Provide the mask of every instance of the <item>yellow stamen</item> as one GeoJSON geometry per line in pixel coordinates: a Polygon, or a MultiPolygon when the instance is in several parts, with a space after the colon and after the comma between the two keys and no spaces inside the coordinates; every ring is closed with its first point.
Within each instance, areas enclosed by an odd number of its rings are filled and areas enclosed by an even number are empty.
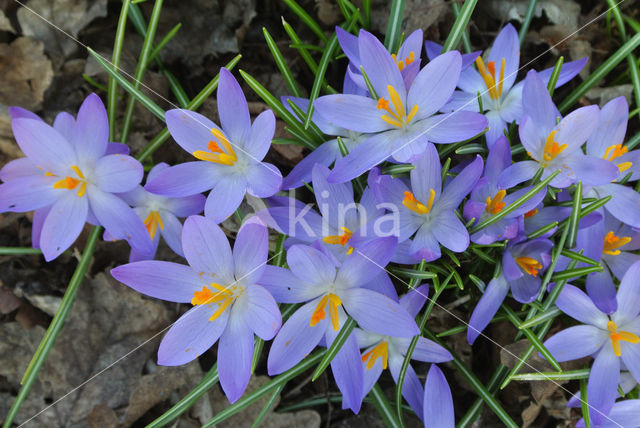
{"type": "Polygon", "coordinates": [[[628,152],[628,148],[626,147],[621,144],[610,145],[606,150],[605,153],[602,158],[611,161],[612,161],[616,158],[619,157],[628,152]]]}
{"type": "Polygon", "coordinates": [[[362,356],[362,362],[367,361],[366,367],[368,371],[374,366],[378,358],[382,358],[382,365],[383,369],[387,369],[388,361],[388,345],[386,341],[382,341],[372,349],[368,352],[362,356]]]}
{"type": "Polygon", "coordinates": [[[557,132],[557,130],[553,130],[549,135],[546,140],[543,153],[543,159],[546,163],[554,159],[554,158],[569,146],[566,144],[559,145],[554,139],[557,132]]]}
{"type": "Polygon", "coordinates": [[[153,240],[157,231],[158,225],[162,231],[163,229],[163,223],[158,211],[151,211],[144,221],[147,230],[150,235],[151,239],[153,240]]]}
{"type": "Polygon", "coordinates": [[[632,333],[623,331],[619,332],[617,330],[617,325],[612,321],[608,321],[607,328],[610,334],[610,338],[612,342],[612,345],[615,355],[619,357],[621,356],[621,348],[620,341],[625,341],[634,344],[640,343],[640,338],[636,335],[632,333]]]}
{"type": "Polygon", "coordinates": [[[524,214],[524,218],[529,218],[534,216],[540,211],[536,208],[529,211],[524,214]]]}
{"type": "Polygon", "coordinates": [[[233,165],[237,160],[237,156],[232,146],[222,132],[212,127],[211,132],[216,139],[209,141],[208,146],[209,151],[198,150],[192,153],[194,157],[200,160],[208,161],[224,165],[233,165]],[[219,142],[225,149],[220,148],[219,142]]]}
{"type": "Polygon", "coordinates": [[[383,97],[379,98],[377,104],[377,109],[386,111],[389,115],[385,114],[381,116],[382,120],[391,125],[399,128],[409,123],[418,112],[418,106],[414,105],[407,116],[404,104],[398,93],[392,85],[388,85],[389,101],[383,97]],[[393,106],[393,109],[390,108],[390,101],[393,106]]]}
{"type": "MultiPolygon", "coordinates": [[[[68,176],[54,183],[53,186],[54,189],[66,189],[71,190],[75,189],[79,184],[80,186],[76,194],[80,197],[85,196],[87,184],[85,178],[81,170],[76,166],[74,165],[70,167],[76,174],[78,178],[68,176]]],[[[53,174],[49,173],[45,173],[45,175],[53,176],[53,174]]]]}
{"type": "Polygon", "coordinates": [[[402,204],[409,209],[419,214],[428,214],[432,207],[436,194],[434,189],[430,189],[430,196],[426,206],[416,199],[412,193],[408,191],[405,191],[403,200],[402,204]]]}
{"type": "Polygon", "coordinates": [[[497,91],[499,98],[502,94],[503,87],[505,68],[505,58],[502,58],[501,61],[500,75],[500,79],[498,83],[498,87],[497,91]]]}
{"type": "Polygon", "coordinates": [[[202,290],[194,292],[191,302],[192,305],[206,305],[218,303],[218,307],[209,319],[209,321],[215,321],[235,299],[237,296],[234,295],[235,286],[231,287],[225,287],[219,284],[214,283],[210,283],[209,286],[203,286],[202,290]],[[211,288],[218,290],[218,291],[212,293],[211,288]]]}
{"type": "Polygon", "coordinates": [[[322,320],[326,317],[325,306],[329,303],[329,311],[331,319],[332,326],[335,331],[338,331],[339,327],[339,321],[338,308],[342,303],[340,298],[336,295],[332,293],[329,293],[321,298],[321,299],[313,313],[310,320],[310,325],[311,327],[315,326],[318,322],[322,320]]]}
{"type": "Polygon", "coordinates": [[[489,68],[489,72],[485,66],[484,62],[480,56],[478,56],[475,61],[477,67],[480,74],[483,79],[488,90],[489,95],[493,100],[497,100],[499,97],[496,87],[495,82],[495,72],[494,63],[492,62],[488,63],[489,68]]]}
{"type": "Polygon", "coordinates": [[[506,190],[499,190],[493,198],[489,197],[486,198],[486,206],[485,211],[491,214],[497,214],[505,207],[506,203],[502,201],[506,194],[506,190]]]}
{"type": "Polygon", "coordinates": [[[391,55],[393,59],[396,63],[398,67],[399,70],[401,71],[415,60],[415,54],[412,50],[409,55],[403,60],[399,60],[398,61],[396,53],[391,55]]]}
{"type": "MultiPolygon", "coordinates": [[[[331,235],[323,238],[323,242],[334,245],[340,245],[344,247],[346,245],[353,234],[354,233],[345,227],[341,227],[344,233],[340,235],[331,235]]],[[[350,245],[347,251],[347,255],[350,255],[353,251],[353,247],[350,245]]]]}
{"type": "Polygon", "coordinates": [[[535,277],[536,277],[539,272],[539,270],[543,268],[542,264],[537,260],[533,258],[529,257],[516,257],[516,263],[527,273],[535,277]]]}
{"type": "Polygon", "coordinates": [[[610,255],[618,255],[622,252],[619,249],[631,241],[631,237],[617,237],[612,230],[605,235],[604,240],[603,253],[610,255]]]}

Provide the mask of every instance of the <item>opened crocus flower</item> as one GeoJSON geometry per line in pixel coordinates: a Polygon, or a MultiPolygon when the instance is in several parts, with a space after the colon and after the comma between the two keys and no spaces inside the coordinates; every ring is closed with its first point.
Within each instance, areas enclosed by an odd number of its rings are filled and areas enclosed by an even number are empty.
{"type": "MultiPolygon", "coordinates": [[[[133,208],[137,215],[141,218],[153,244],[153,252],[145,253],[132,249],[129,262],[149,259],[153,259],[156,253],[160,236],[177,255],[184,256],[181,243],[182,223],[178,219],[201,213],[204,208],[205,197],[200,194],[179,198],[171,198],[150,193],[141,186],[137,186],[133,191],[118,195],[133,208]]],[[[146,181],[152,180],[160,172],[170,167],[165,163],[159,163],[150,170],[146,181]]]]}
{"type": "Polygon", "coordinates": [[[542,281],[541,274],[548,266],[551,260],[551,250],[553,243],[547,239],[540,238],[526,241],[522,237],[509,242],[502,256],[502,268],[500,273],[490,281],[472,314],[468,325],[467,336],[468,343],[472,344],[489,323],[496,313],[510,289],[515,300],[521,303],[533,302],[539,293],[542,281]]]}
{"type": "MultiPolygon", "coordinates": [[[[327,347],[331,344],[349,316],[355,320],[361,328],[385,335],[407,337],[419,334],[419,330],[413,318],[400,304],[388,297],[364,287],[369,282],[375,279],[391,257],[396,247],[396,237],[386,237],[373,240],[359,248],[339,266],[324,253],[310,246],[294,245],[288,250],[287,259],[290,270],[272,266],[267,267],[261,281],[280,303],[305,303],[284,324],[273,342],[268,358],[268,370],[270,375],[278,374],[294,366],[313,350],[324,337],[327,347]]],[[[363,396],[363,371],[356,336],[352,333],[331,364],[335,380],[343,394],[343,408],[350,408],[358,413],[363,396]]]]}
{"type": "MultiPolygon", "coordinates": [[[[397,382],[406,353],[411,342],[411,338],[385,335],[365,330],[355,329],[359,347],[365,349],[362,355],[362,361],[364,369],[364,394],[366,395],[378,380],[384,369],[389,369],[393,378],[397,382]]],[[[408,365],[402,391],[403,396],[421,420],[426,420],[423,416],[423,399],[424,393],[423,388],[413,368],[408,365]]],[[[437,363],[453,360],[451,354],[441,346],[427,338],[419,337],[411,358],[418,361],[437,363]]],[[[400,304],[411,316],[415,318],[427,299],[429,289],[428,285],[423,285],[411,291],[400,298],[400,304]]]]}
{"type": "MultiPolygon", "coordinates": [[[[507,189],[498,186],[498,179],[501,172],[511,165],[511,153],[508,140],[502,135],[490,148],[484,171],[484,175],[480,178],[472,191],[463,211],[464,218],[468,221],[475,217],[477,223],[485,220],[499,213],[507,206],[524,196],[532,187],[525,187],[507,195],[507,189]]],[[[471,236],[471,242],[487,245],[499,240],[515,238],[523,227],[524,216],[531,212],[544,199],[546,192],[542,189],[518,208],[503,218],[471,236]]]]}
{"type": "Polygon", "coordinates": [[[211,190],[205,205],[205,215],[218,223],[224,220],[238,208],[247,192],[256,197],[262,198],[271,196],[279,190],[282,179],[281,172],[273,165],[262,162],[270,146],[275,130],[275,117],[270,110],[262,112],[252,124],[245,96],[236,80],[228,70],[221,68],[217,96],[221,128],[202,115],[188,110],[178,109],[168,110],[165,115],[167,126],[172,136],[182,148],[193,155],[198,161],[183,163],[159,172],[145,187],[149,191],[156,194],[171,197],[184,197],[211,190]]]}
{"type": "Polygon", "coordinates": [[[606,210],[621,221],[634,227],[640,227],[640,195],[631,187],[616,183],[630,174],[628,181],[634,181],[640,179],[640,150],[629,151],[624,144],[624,140],[628,119],[628,104],[625,98],[621,96],[610,101],[602,108],[598,127],[588,140],[586,146],[586,154],[607,160],[616,165],[618,169],[618,174],[614,181],[592,188],[592,193],[585,189],[586,196],[593,196],[601,198],[611,195],[611,199],[605,206],[606,210]]]}
{"type": "Polygon", "coordinates": [[[408,260],[403,256],[404,262],[415,262],[423,259],[427,261],[437,260],[441,256],[440,244],[452,251],[459,252],[465,251],[469,244],[469,237],[467,229],[454,212],[476,183],[482,173],[483,162],[479,155],[453,179],[442,188],[441,167],[438,153],[434,145],[429,144],[425,152],[415,163],[416,168],[410,172],[410,189],[402,179],[386,176],[379,176],[372,184],[377,199],[394,207],[399,219],[398,241],[402,243],[415,236],[409,244],[403,245],[402,250],[408,254],[408,260]]]}
{"type": "Polygon", "coordinates": [[[599,110],[597,106],[588,106],[577,109],[558,122],[557,119],[561,117],[548,92],[544,83],[535,71],[530,71],[525,80],[523,92],[524,116],[519,125],[519,133],[521,141],[531,160],[517,162],[505,170],[500,177],[499,184],[505,187],[511,187],[530,179],[535,175],[539,168],[543,168],[542,180],[558,170],[562,171],[550,183],[553,187],[564,188],[579,181],[588,186],[606,184],[618,177],[618,168],[612,163],[604,159],[586,155],[582,151],[581,147],[597,127],[599,118],[599,110]]]}
{"type": "MultiPolygon", "coordinates": [[[[312,172],[314,164],[319,164],[329,167],[338,159],[343,157],[337,139],[334,138],[322,144],[315,149],[295,166],[289,174],[284,178],[281,186],[282,190],[287,190],[299,187],[312,181],[312,172]]],[[[314,110],[313,122],[324,134],[332,136],[340,136],[346,148],[350,152],[362,142],[369,137],[365,134],[334,126],[327,121],[314,110]]],[[[349,94],[366,95],[366,90],[359,89],[346,74],[342,93],[349,94]]],[[[289,97],[282,102],[289,109],[288,100],[293,102],[304,111],[308,110],[308,99],[289,97]]]]}
{"type": "Polygon", "coordinates": [[[638,278],[640,274],[640,263],[635,263],[629,269],[622,279],[617,294],[617,310],[609,316],[599,310],[588,296],[579,289],[569,284],[565,285],[556,302],[556,306],[567,315],[585,324],[571,327],[561,331],[544,342],[545,346],[558,362],[568,361],[590,356],[595,358],[590,374],[587,389],[587,396],[592,424],[601,424],[605,421],[615,402],[620,378],[621,360],[636,381],[640,380],[640,282],[638,278]]]}
{"type": "MultiPolygon", "coordinates": [[[[594,260],[599,261],[603,268],[602,271],[589,274],[586,279],[586,291],[598,309],[609,315],[617,310],[616,291],[612,275],[621,280],[631,265],[640,260],[640,256],[633,252],[640,248],[640,233],[629,226],[625,225],[609,214],[605,214],[603,219],[590,227],[580,229],[577,234],[576,249],[582,249],[584,255],[594,260]]],[[[568,264],[568,259],[562,257],[559,261],[559,269],[568,264]]]]}
{"type": "Polygon", "coordinates": [[[90,94],[79,108],[77,119],[66,113],[57,116],[55,126],[51,127],[34,114],[15,108],[12,112],[12,128],[18,145],[28,157],[11,162],[4,167],[1,174],[4,183],[0,187],[0,211],[26,212],[36,210],[34,218],[34,236],[47,261],[52,260],[72,245],[86,222],[103,226],[115,239],[126,239],[136,250],[150,252],[152,244],[142,222],[129,206],[114,194],[129,191],[141,182],[143,171],[142,164],[124,153],[122,146],[108,143],[108,121],[104,106],[98,95],[90,94]]]}
{"type": "MultiPolygon", "coordinates": [[[[474,59],[477,68],[471,67],[462,70],[457,86],[462,90],[454,92],[453,97],[449,103],[443,107],[441,111],[453,111],[462,110],[479,111],[478,97],[481,97],[482,109],[489,122],[489,129],[485,135],[489,148],[506,130],[508,124],[514,122],[519,123],[523,116],[523,82],[515,83],[519,67],[520,45],[517,32],[511,24],[507,24],[499,33],[485,58],[478,56],[474,59]]],[[[556,87],[563,85],[577,75],[587,62],[588,58],[584,58],[576,61],[564,63],[557,80],[556,87]]],[[[539,73],[541,80],[546,87],[554,69],[550,68],[539,73]]],[[[427,48],[427,53],[431,59],[436,50],[427,48]]]]}
{"type": "Polygon", "coordinates": [[[329,181],[334,182],[343,182],[351,180],[391,157],[400,162],[407,162],[424,152],[429,141],[439,143],[450,143],[465,140],[477,135],[485,129],[486,120],[483,116],[473,112],[457,112],[446,114],[435,114],[452,95],[461,67],[461,60],[459,52],[448,52],[433,60],[420,71],[407,91],[401,72],[395,61],[380,42],[371,33],[361,30],[358,40],[359,53],[362,66],[376,93],[376,99],[358,95],[341,94],[319,97],[314,104],[317,112],[333,125],[358,132],[375,134],[363,142],[346,156],[337,161],[329,181]]]}
{"type": "Polygon", "coordinates": [[[200,216],[191,216],[185,221],[182,237],[182,247],[189,266],[163,261],[139,261],[114,268],[111,272],[116,279],[135,290],[152,297],[179,303],[190,303],[194,306],[174,323],[162,340],[158,353],[158,364],[169,366],[186,364],[201,355],[219,340],[217,357],[218,371],[221,385],[230,402],[235,402],[243,393],[249,381],[254,347],[254,334],[265,340],[272,339],[282,323],[278,307],[270,293],[260,285],[268,254],[268,232],[263,224],[251,220],[244,223],[237,235],[233,252],[224,233],[214,221],[200,216]]]}

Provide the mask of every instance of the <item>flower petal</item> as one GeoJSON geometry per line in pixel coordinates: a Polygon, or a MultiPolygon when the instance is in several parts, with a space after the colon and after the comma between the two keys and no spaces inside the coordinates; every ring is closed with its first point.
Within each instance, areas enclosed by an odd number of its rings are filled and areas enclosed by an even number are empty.
{"type": "Polygon", "coordinates": [[[65,175],[70,172],[69,167],[77,164],[77,158],[72,146],[59,132],[40,120],[19,118],[12,120],[12,129],[16,140],[21,150],[38,166],[42,167],[45,171],[61,175],[65,175]]]}
{"type": "Polygon", "coordinates": [[[494,41],[489,53],[488,58],[489,62],[494,62],[497,71],[504,57],[505,62],[503,88],[507,89],[512,87],[517,75],[519,67],[519,62],[520,44],[517,31],[511,24],[507,24],[499,33],[494,41]]]}
{"type": "Polygon", "coordinates": [[[299,303],[308,301],[317,297],[322,291],[321,289],[314,287],[302,281],[294,275],[290,270],[275,266],[266,265],[261,277],[257,282],[266,288],[273,296],[278,303],[299,303]]]}
{"type": "Polygon", "coordinates": [[[424,134],[429,141],[441,144],[453,143],[470,139],[480,134],[488,126],[488,122],[485,116],[472,111],[457,111],[455,112],[435,115],[428,118],[421,122],[426,130],[424,134]]]}
{"type": "Polygon", "coordinates": [[[369,281],[381,272],[389,262],[394,253],[397,246],[397,238],[392,235],[387,237],[380,237],[364,243],[354,250],[353,254],[348,257],[338,271],[336,281],[348,287],[357,287],[362,285],[369,281]]]}
{"type": "Polygon", "coordinates": [[[407,108],[413,108],[414,104],[418,106],[418,110],[415,119],[417,120],[426,118],[432,115],[439,110],[451,97],[456,86],[461,67],[461,57],[459,52],[455,51],[450,51],[438,56],[427,64],[418,74],[413,81],[409,90],[407,100],[407,108]]]}
{"type": "Polygon", "coordinates": [[[561,143],[565,143],[568,145],[566,152],[575,150],[582,145],[598,126],[600,114],[599,106],[593,105],[592,106],[582,107],[573,111],[563,118],[557,126],[557,133],[554,139],[561,143]]]}
{"type": "Polygon", "coordinates": [[[165,112],[165,120],[172,137],[184,150],[191,154],[198,150],[208,150],[208,143],[214,139],[211,129],[221,130],[212,121],[199,113],[183,109],[172,109],[165,112]]]}
{"type": "Polygon", "coordinates": [[[243,318],[243,314],[234,307],[231,311],[227,325],[220,339],[218,347],[218,371],[221,386],[230,403],[237,401],[243,394],[249,382],[251,375],[251,367],[254,349],[254,336],[253,332],[246,324],[243,318]]]}
{"type": "Polygon", "coordinates": [[[413,318],[402,306],[385,296],[375,292],[361,288],[354,288],[345,291],[342,295],[343,304],[348,314],[357,321],[362,328],[386,335],[398,337],[412,337],[420,332],[413,318]]]}
{"type": "MultiPolygon", "coordinates": [[[[364,371],[355,333],[353,331],[346,340],[334,358],[331,363],[331,369],[335,380],[343,396],[343,400],[342,407],[351,409],[355,413],[359,412],[364,395],[363,386],[364,371]]],[[[326,329],[326,341],[327,347],[330,347],[338,333],[331,328],[326,329]]],[[[341,318],[346,320],[346,317],[341,318]]]]}
{"type": "Polygon", "coordinates": [[[181,239],[183,224],[170,212],[164,211],[160,213],[164,228],[159,231],[161,235],[167,244],[174,252],[184,258],[184,254],[182,250],[182,239],[181,239]]]}
{"type": "Polygon", "coordinates": [[[319,164],[329,168],[339,155],[339,150],[337,150],[337,144],[336,140],[330,140],[320,145],[296,165],[287,176],[283,179],[281,189],[286,190],[300,187],[305,183],[311,183],[312,179],[312,172],[314,165],[319,164]]]}
{"type": "Polygon", "coordinates": [[[587,144],[587,154],[602,158],[605,154],[607,148],[613,145],[623,143],[628,121],[628,104],[624,95],[610,100],[600,111],[600,121],[598,126],[594,132],[590,135],[587,144]]]}
{"type": "Polygon", "coordinates": [[[220,228],[213,220],[199,216],[191,216],[184,223],[182,238],[182,244],[184,253],[189,265],[193,267],[195,271],[207,274],[213,273],[217,276],[221,277],[222,282],[232,282],[234,279],[234,262],[230,246],[226,236],[220,228]]]}
{"type": "Polygon", "coordinates": [[[111,270],[111,274],[114,278],[137,291],[151,297],[168,301],[182,303],[190,303],[195,292],[200,290],[205,282],[200,277],[191,267],[180,264],[162,261],[140,261],[119,266],[111,270]]]}
{"type": "Polygon", "coordinates": [[[617,307],[616,294],[616,289],[610,274],[608,270],[590,274],[587,276],[586,283],[586,289],[590,298],[595,304],[599,310],[607,314],[611,314],[616,311],[617,307]]]}
{"type": "Polygon", "coordinates": [[[337,229],[344,227],[351,228],[357,224],[357,206],[354,201],[353,187],[351,183],[330,183],[326,181],[331,172],[329,169],[321,165],[314,165],[312,174],[314,186],[314,191],[319,208],[324,220],[337,229]]]}
{"type": "Polygon", "coordinates": [[[294,275],[305,282],[311,284],[329,284],[333,283],[336,277],[336,268],[332,261],[324,254],[320,251],[308,245],[294,245],[287,251],[287,262],[294,275]]]}
{"type": "Polygon", "coordinates": [[[258,336],[264,340],[271,340],[280,328],[282,323],[280,311],[272,295],[263,287],[259,285],[252,285],[247,287],[245,296],[246,304],[244,315],[247,326],[258,336]]]}
{"type": "Polygon", "coordinates": [[[440,198],[437,202],[439,210],[446,211],[456,209],[462,201],[471,191],[482,174],[483,168],[483,160],[480,156],[476,156],[476,158],[468,165],[453,179],[446,185],[440,198]]]}
{"type": "MultiPolygon", "coordinates": [[[[314,101],[314,107],[319,115],[332,126],[348,129],[354,131],[368,133],[379,132],[390,128],[390,125],[380,118],[384,115],[377,107],[377,101],[370,98],[358,95],[344,94],[333,94],[331,95],[321,96],[314,101]]],[[[385,94],[387,93],[385,85],[385,94]]]]}
{"type": "Polygon", "coordinates": [[[92,178],[97,186],[101,189],[106,192],[120,193],[130,191],[140,183],[144,173],[142,164],[132,157],[118,154],[114,154],[101,157],[96,163],[92,178]]]}
{"type": "Polygon", "coordinates": [[[109,126],[106,109],[100,98],[93,93],[86,97],[79,109],[75,125],[73,128],[72,139],[79,160],[84,163],[93,161],[104,155],[107,149],[109,137],[109,126]]]}
{"type": "Polygon", "coordinates": [[[510,188],[530,179],[535,175],[539,167],[538,163],[534,161],[521,161],[513,164],[501,173],[497,184],[502,188],[510,188]]]}
{"type": "Polygon", "coordinates": [[[567,315],[583,323],[590,324],[605,330],[607,325],[608,317],[594,305],[593,301],[581,290],[570,284],[566,284],[559,295],[556,301],[556,306],[567,315]]]}
{"type": "Polygon", "coordinates": [[[360,60],[362,65],[374,89],[379,97],[388,97],[388,85],[391,85],[397,92],[404,106],[406,102],[406,91],[404,81],[398,67],[388,51],[376,37],[365,30],[361,30],[358,37],[360,60]]]}
{"type": "Polygon", "coordinates": [[[432,365],[427,375],[425,386],[424,403],[423,410],[425,425],[426,428],[453,428],[455,425],[453,402],[450,389],[446,379],[443,373],[436,365],[432,365]]]}
{"type": "Polygon", "coordinates": [[[441,255],[440,246],[431,229],[426,223],[419,228],[409,248],[409,255],[418,260],[423,259],[428,262],[438,259],[441,255]]]}
{"type": "Polygon", "coordinates": [[[197,194],[212,189],[222,175],[221,168],[211,162],[201,161],[196,161],[178,164],[160,172],[152,179],[147,181],[145,188],[149,192],[160,195],[171,197],[182,197],[197,194]]]}
{"type": "Polygon", "coordinates": [[[630,187],[614,183],[610,183],[605,186],[598,187],[598,192],[601,197],[612,196],[611,200],[605,205],[605,209],[617,219],[624,223],[640,229],[640,194],[630,187]]]}
{"type": "Polygon", "coordinates": [[[452,251],[457,252],[461,252],[467,249],[469,245],[469,235],[465,225],[454,215],[456,214],[449,212],[451,213],[443,213],[434,220],[432,227],[433,234],[440,244],[452,251]]]}
{"type": "Polygon", "coordinates": [[[204,195],[200,194],[194,194],[194,195],[178,198],[172,198],[166,201],[166,208],[176,216],[182,218],[202,213],[206,199],[204,195]]]}
{"type": "Polygon", "coordinates": [[[56,180],[41,174],[14,178],[4,183],[0,184],[0,212],[25,212],[39,209],[52,204],[66,193],[62,190],[53,189],[53,185],[56,180]]]}
{"type": "Polygon", "coordinates": [[[249,112],[245,96],[236,79],[226,68],[220,68],[219,83],[217,91],[218,108],[220,120],[223,129],[230,142],[242,146],[248,139],[251,129],[251,124],[249,112]]]}
{"type": "Polygon", "coordinates": [[[481,298],[473,311],[468,325],[467,334],[467,340],[469,344],[473,344],[477,338],[490,322],[498,310],[509,290],[509,285],[505,280],[503,275],[499,275],[497,278],[493,278],[487,286],[481,298]]]}
{"type": "Polygon", "coordinates": [[[391,154],[393,150],[394,137],[393,133],[385,132],[373,136],[363,142],[353,150],[346,156],[337,160],[333,169],[327,180],[332,183],[341,183],[349,181],[359,176],[387,159],[391,154]]]}
{"type": "Polygon", "coordinates": [[[596,357],[591,369],[587,389],[587,394],[591,420],[596,426],[602,423],[611,409],[617,396],[617,391],[620,375],[620,358],[616,356],[611,345],[608,341],[603,347],[596,357]]]}
{"type": "Polygon", "coordinates": [[[253,221],[250,219],[243,224],[237,235],[233,250],[233,256],[235,268],[235,276],[237,280],[249,284],[254,284],[261,276],[267,263],[269,241],[267,227],[260,221],[253,221]]]}
{"type": "MultiPolygon", "coordinates": [[[[522,95],[522,102],[524,109],[524,113],[529,116],[538,129],[538,135],[543,141],[556,126],[556,118],[561,116],[550,96],[545,84],[533,69],[527,73],[524,83],[522,95]]],[[[555,141],[561,141],[557,137],[555,141]]]]}
{"type": "Polygon", "coordinates": [[[43,224],[40,239],[40,247],[44,255],[46,261],[51,261],[72,245],[82,230],[86,221],[89,206],[87,198],[79,197],[74,192],[67,192],[67,194],[59,198],[53,205],[43,224]]]}
{"type": "Polygon", "coordinates": [[[204,213],[206,217],[213,219],[216,223],[220,223],[233,214],[243,201],[247,188],[247,183],[244,178],[236,177],[225,177],[216,184],[209,194],[206,201],[204,213]]]}
{"type": "Polygon", "coordinates": [[[247,175],[246,178],[248,184],[247,191],[252,195],[259,198],[265,198],[270,197],[279,191],[282,183],[282,176],[277,167],[269,163],[264,163],[260,162],[252,166],[247,175]]]}
{"type": "Polygon", "coordinates": [[[250,133],[248,139],[244,145],[244,150],[253,157],[258,160],[262,160],[271,146],[271,141],[274,136],[275,128],[275,116],[271,110],[266,110],[258,115],[251,126],[250,133]]]}
{"type": "MultiPolygon", "coordinates": [[[[433,144],[427,144],[425,152],[419,158],[414,161],[415,168],[410,172],[411,188],[416,199],[420,201],[428,201],[430,197],[430,190],[435,191],[435,201],[440,197],[442,187],[441,170],[441,166],[439,156],[437,150],[433,144]]],[[[401,192],[400,196],[404,195],[401,192]]]]}
{"type": "MultiPolygon", "coordinates": [[[[423,421],[423,405],[424,391],[420,381],[412,366],[409,364],[407,367],[402,389],[402,395],[410,406],[416,413],[419,418],[423,421]]],[[[390,371],[394,380],[397,383],[400,373],[403,361],[403,359],[390,357],[388,362],[390,371]]]]}
{"type": "Polygon", "coordinates": [[[453,358],[450,352],[440,345],[430,340],[423,337],[419,337],[416,346],[412,355],[412,359],[424,362],[437,363],[451,361],[453,358]]]}
{"type": "Polygon", "coordinates": [[[608,337],[606,332],[596,327],[589,325],[579,325],[568,328],[557,333],[545,341],[544,345],[558,362],[570,361],[582,358],[593,354],[604,346],[610,346],[605,343],[608,337]]]}
{"type": "Polygon", "coordinates": [[[628,269],[621,281],[617,295],[618,308],[615,317],[615,322],[618,324],[624,324],[637,317],[640,312],[640,281],[637,279],[640,278],[640,262],[636,262],[628,269]]]}

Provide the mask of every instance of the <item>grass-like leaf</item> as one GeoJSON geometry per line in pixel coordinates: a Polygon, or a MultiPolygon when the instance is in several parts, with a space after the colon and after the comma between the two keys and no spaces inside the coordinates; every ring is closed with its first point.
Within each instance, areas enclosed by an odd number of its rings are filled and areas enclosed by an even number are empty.
{"type": "Polygon", "coordinates": [[[452,50],[455,50],[464,33],[473,12],[477,4],[477,0],[465,0],[459,14],[455,20],[451,30],[443,45],[442,53],[452,50]]]}
{"type": "MultiPolygon", "coordinates": [[[[119,67],[127,20],[128,11],[131,3],[131,0],[124,0],[122,6],[117,26],[111,63],[112,63],[116,70],[119,67]]],[[[110,75],[108,84],[107,103],[107,112],[109,124],[109,133],[110,141],[116,141],[116,125],[117,101],[117,79],[110,75]]]]}
{"type": "Polygon", "coordinates": [[[333,359],[342,347],[355,328],[356,324],[355,320],[349,316],[348,318],[341,328],[333,342],[314,371],[311,381],[315,381],[326,369],[330,364],[333,359]]]}
{"type": "Polygon", "coordinates": [[[392,0],[391,9],[385,35],[384,45],[390,52],[395,53],[398,51],[400,44],[400,38],[402,31],[402,26],[405,4],[405,0],[392,0]]]}

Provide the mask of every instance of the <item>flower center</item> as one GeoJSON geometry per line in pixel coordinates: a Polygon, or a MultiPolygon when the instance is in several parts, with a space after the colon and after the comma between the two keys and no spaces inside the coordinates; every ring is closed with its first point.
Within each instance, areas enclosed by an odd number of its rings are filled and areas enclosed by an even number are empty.
{"type": "Polygon", "coordinates": [[[566,149],[569,146],[566,144],[559,145],[554,139],[557,132],[557,130],[553,130],[549,135],[546,140],[543,151],[543,159],[545,162],[549,162],[566,149]]]}
{"type": "MultiPolygon", "coordinates": [[[[328,243],[326,244],[340,245],[344,247],[346,245],[353,234],[354,233],[345,227],[341,227],[341,229],[344,233],[340,235],[331,235],[323,238],[323,242],[328,243]]],[[[347,251],[347,255],[350,255],[353,251],[353,247],[350,245],[347,251]]]]}
{"type": "Polygon", "coordinates": [[[382,363],[383,369],[387,369],[388,359],[388,345],[386,341],[382,341],[372,349],[366,353],[362,356],[362,362],[367,362],[366,367],[369,371],[375,364],[378,358],[382,358],[382,363]]]}
{"type": "Polygon", "coordinates": [[[543,268],[542,264],[537,260],[533,258],[529,257],[516,257],[516,263],[528,274],[536,277],[539,272],[539,270],[543,268]]]}
{"type": "Polygon", "coordinates": [[[504,77],[505,67],[505,60],[503,57],[501,60],[500,72],[499,79],[496,86],[495,62],[491,61],[486,66],[480,56],[478,56],[475,61],[477,67],[487,87],[491,99],[498,100],[502,94],[504,77]]]}
{"type": "Polygon", "coordinates": [[[622,252],[619,249],[631,241],[631,237],[618,237],[612,232],[614,231],[609,231],[604,238],[604,242],[603,253],[610,255],[618,255],[622,252]]]}
{"type": "MultiPolygon", "coordinates": [[[[87,185],[85,178],[81,170],[76,166],[74,165],[70,167],[76,174],[77,178],[68,176],[54,183],[53,186],[54,189],[65,189],[72,190],[79,186],[77,193],[78,196],[81,197],[86,193],[86,189],[87,185]]],[[[46,175],[54,175],[50,173],[46,173],[46,175]]]]}
{"type": "Polygon", "coordinates": [[[418,106],[414,105],[408,115],[406,113],[405,108],[401,99],[397,92],[392,85],[388,85],[389,98],[393,105],[393,109],[390,108],[389,102],[390,101],[382,97],[378,99],[377,109],[386,111],[390,115],[384,114],[380,118],[390,125],[400,128],[408,124],[418,111],[418,106]]]}
{"type": "MultiPolygon", "coordinates": [[[[617,158],[628,152],[628,148],[620,144],[610,145],[606,150],[604,156],[603,154],[603,159],[607,160],[612,161],[617,158]]],[[[629,162],[622,162],[617,165],[619,172],[625,171],[632,166],[632,162],[628,161],[629,162]]]]}
{"type": "Polygon", "coordinates": [[[625,341],[634,344],[640,343],[640,338],[636,335],[632,333],[623,331],[618,332],[616,324],[612,321],[608,321],[607,328],[610,334],[610,338],[612,342],[612,345],[615,355],[619,357],[621,356],[621,348],[620,341],[625,341]]]}
{"type": "Polygon", "coordinates": [[[533,209],[529,211],[524,214],[524,218],[529,218],[535,216],[540,211],[536,208],[533,209]]]}
{"type": "Polygon", "coordinates": [[[209,321],[213,321],[219,317],[235,299],[241,295],[243,290],[239,290],[237,294],[238,286],[234,285],[225,287],[216,283],[210,283],[209,286],[203,286],[202,291],[195,291],[190,304],[195,305],[212,304],[217,303],[218,307],[209,319],[209,321]],[[218,290],[213,293],[211,288],[218,290]]]}
{"type": "Polygon", "coordinates": [[[493,198],[489,197],[486,198],[486,206],[485,210],[489,213],[494,215],[498,213],[505,207],[506,203],[502,201],[506,194],[506,190],[502,189],[504,190],[499,190],[493,198]]]}
{"type": "Polygon", "coordinates": [[[144,224],[152,240],[153,240],[157,231],[158,225],[162,231],[163,229],[163,223],[161,217],[157,211],[151,211],[144,221],[144,224]]]}
{"type": "Polygon", "coordinates": [[[194,157],[200,160],[208,161],[224,165],[233,165],[238,159],[232,146],[222,132],[212,127],[211,132],[216,139],[209,141],[208,146],[209,151],[198,150],[192,153],[194,157]],[[224,150],[220,147],[219,143],[223,146],[224,150]]]}
{"type": "Polygon", "coordinates": [[[436,194],[434,189],[430,189],[430,196],[426,206],[423,204],[414,197],[413,193],[405,190],[404,197],[402,203],[405,207],[421,215],[429,213],[432,207],[434,200],[436,194]]]}
{"type": "Polygon", "coordinates": [[[332,325],[334,330],[338,332],[339,326],[339,321],[338,308],[342,303],[340,298],[336,295],[332,293],[328,293],[321,299],[311,317],[310,322],[311,327],[315,326],[319,321],[323,320],[326,316],[325,308],[329,303],[329,309],[331,320],[332,325]]]}
{"type": "Polygon", "coordinates": [[[396,54],[391,55],[393,59],[396,63],[398,67],[399,70],[401,71],[407,66],[414,62],[415,58],[415,54],[412,50],[407,57],[403,60],[402,59],[398,60],[396,54]]]}

